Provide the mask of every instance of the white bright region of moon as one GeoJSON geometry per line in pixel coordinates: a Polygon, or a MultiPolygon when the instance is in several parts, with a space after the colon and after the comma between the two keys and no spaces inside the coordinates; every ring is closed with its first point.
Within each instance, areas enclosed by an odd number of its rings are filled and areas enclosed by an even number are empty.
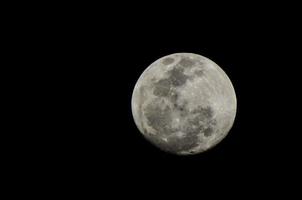
{"type": "Polygon", "coordinates": [[[237,102],[235,92],[232,83],[224,71],[215,63],[209,59],[203,56],[191,53],[175,53],[158,59],[148,67],[140,76],[134,88],[132,96],[131,105],[133,117],[136,125],[145,138],[161,150],[179,155],[197,154],[205,151],[213,147],[221,141],[228,133],[233,125],[235,118],[237,106],[237,102]]]}

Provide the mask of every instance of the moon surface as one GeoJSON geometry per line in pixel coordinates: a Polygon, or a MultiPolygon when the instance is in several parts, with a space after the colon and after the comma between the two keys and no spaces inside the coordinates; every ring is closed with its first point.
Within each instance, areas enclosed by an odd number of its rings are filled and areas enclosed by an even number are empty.
{"type": "Polygon", "coordinates": [[[203,56],[191,53],[175,53],[161,58],[152,63],[140,76],[133,90],[131,105],[133,117],[136,125],[145,138],[161,150],[174,154],[181,155],[197,154],[205,151],[211,148],[220,142],[228,133],[233,125],[235,119],[237,104],[235,92],[232,83],[224,71],[215,63],[209,59],[203,56]]]}

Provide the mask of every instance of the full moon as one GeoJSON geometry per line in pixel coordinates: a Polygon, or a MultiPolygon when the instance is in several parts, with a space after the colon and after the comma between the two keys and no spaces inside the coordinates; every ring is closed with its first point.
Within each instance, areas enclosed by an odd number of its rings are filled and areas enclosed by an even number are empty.
{"type": "Polygon", "coordinates": [[[203,56],[191,53],[177,53],[165,56],[157,60],[148,67],[144,71],[139,78],[134,88],[131,103],[132,113],[136,126],[146,139],[161,150],[178,155],[184,155],[197,154],[205,151],[217,145],[228,133],[233,125],[235,118],[237,106],[237,102],[235,92],[232,83],[224,71],[215,63],[209,59],[203,56]]]}

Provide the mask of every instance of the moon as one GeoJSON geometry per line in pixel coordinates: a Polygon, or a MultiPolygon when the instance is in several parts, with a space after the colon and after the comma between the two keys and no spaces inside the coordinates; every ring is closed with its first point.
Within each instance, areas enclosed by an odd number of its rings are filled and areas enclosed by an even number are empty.
{"type": "Polygon", "coordinates": [[[189,53],[175,53],[158,59],[148,67],[144,71],[139,78],[133,90],[131,104],[132,113],[136,126],[146,139],[161,150],[178,155],[189,155],[201,153],[213,147],[225,138],[228,133],[233,126],[236,114],[237,104],[236,96],[233,85],[226,74],[216,63],[205,57],[197,54],[189,53]]]}

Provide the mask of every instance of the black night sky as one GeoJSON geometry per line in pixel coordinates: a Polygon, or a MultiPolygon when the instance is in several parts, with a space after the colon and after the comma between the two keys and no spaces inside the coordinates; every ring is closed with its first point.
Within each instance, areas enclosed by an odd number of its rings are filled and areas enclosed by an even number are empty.
{"type": "Polygon", "coordinates": [[[240,191],[249,196],[258,197],[263,193],[271,194],[299,177],[301,137],[294,127],[296,119],[291,112],[298,112],[298,99],[293,97],[299,90],[293,88],[301,85],[295,71],[299,65],[293,63],[299,51],[295,51],[293,47],[298,47],[298,34],[295,14],[289,15],[287,21],[279,11],[264,6],[238,5],[241,9],[225,9],[222,5],[218,8],[204,5],[200,6],[176,4],[172,7],[166,6],[139,5],[139,8],[121,4],[118,8],[97,6],[100,8],[81,12],[74,10],[60,10],[61,17],[44,19],[42,24],[47,24],[31,37],[40,38],[36,50],[41,52],[40,65],[45,65],[45,72],[40,76],[43,81],[47,80],[48,84],[41,91],[48,91],[46,108],[50,115],[49,120],[42,125],[39,138],[34,140],[44,151],[39,151],[40,166],[48,171],[48,176],[63,183],[74,185],[86,183],[89,189],[99,188],[100,192],[109,193],[114,196],[124,189],[128,193],[138,190],[145,191],[144,196],[162,191],[172,191],[174,195],[180,190],[190,193],[201,193],[214,189],[213,196],[219,193],[235,195],[240,191]],[[237,114],[233,127],[226,138],[214,148],[204,153],[191,156],[176,156],[161,151],[145,140],[136,127],[131,112],[131,97],[134,86],[141,73],[154,61],[163,56],[179,52],[189,52],[203,55],[217,63],[226,73],[232,81],[237,97],[237,114]],[[47,53],[40,50],[47,46],[47,53]],[[40,135],[46,131],[45,137],[40,135]],[[116,190],[112,194],[109,189],[116,190]]]}

